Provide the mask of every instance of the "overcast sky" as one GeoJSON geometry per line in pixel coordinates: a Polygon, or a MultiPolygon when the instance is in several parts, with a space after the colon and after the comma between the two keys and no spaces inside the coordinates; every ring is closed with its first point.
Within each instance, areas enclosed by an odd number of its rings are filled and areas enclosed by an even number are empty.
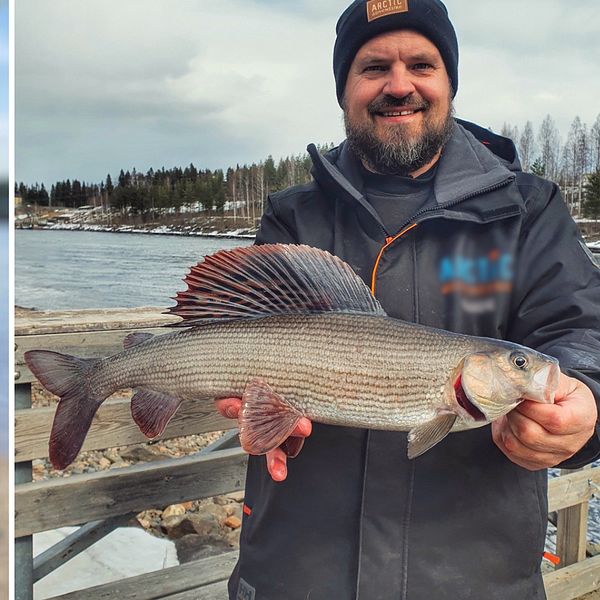
{"type": "MultiPolygon", "coordinates": [[[[184,166],[192,162],[199,168],[220,168],[303,152],[308,143],[338,142],[344,137],[340,110],[335,99],[331,60],[336,20],[350,0],[63,0],[17,0],[15,21],[16,135],[16,180],[47,185],[66,178],[100,182],[109,172],[114,178],[121,169],[184,166]]],[[[575,115],[591,126],[600,112],[600,0],[446,0],[458,36],[461,52],[456,114],[498,131],[506,121],[520,127],[530,119],[536,128],[549,112],[555,119],[564,139],[575,115]]]]}

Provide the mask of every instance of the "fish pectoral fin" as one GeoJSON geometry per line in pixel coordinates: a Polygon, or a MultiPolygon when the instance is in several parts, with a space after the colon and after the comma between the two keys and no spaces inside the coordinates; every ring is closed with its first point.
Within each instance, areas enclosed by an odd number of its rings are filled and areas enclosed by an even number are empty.
{"type": "Polygon", "coordinates": [[[149,438],[155,438],[163,433],[167,425],[181,404],[181,399],[164,393],[151,390],[139,390],[133,396],[131,402],[131,412],[134,420],[144,435],[149,438]]]}
{"type": "Polygon", "coordinates": [[[123,346],[125,350],[144,342],[155,337],[153,334],[146,332],[135,332],[126,336],[123,341],[123,346]]]}
{"type": "Polygon", "coordinates": [[[426,452],[439,442],[446,437],[452,428],[457,418],[456,413],[443,412],[431,420],[410,430],[408,436],[408,458],[412,459],[426,452]]]}
{"type": "Polygon", "coordinates": [[[271,389],[269,385],[260,379],[253,379],[247,386],[242,397],[242,405],[239,414],[240,443],[243,449],[250,454],[257,455],[265,454],[283,443],[290,435],[303,415],[293,407],[281,396],[271,389]]]}

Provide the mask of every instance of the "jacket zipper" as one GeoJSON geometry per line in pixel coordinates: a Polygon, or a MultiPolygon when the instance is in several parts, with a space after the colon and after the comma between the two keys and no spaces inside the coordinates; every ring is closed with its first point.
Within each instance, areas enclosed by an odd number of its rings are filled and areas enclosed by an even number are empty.
{"type": "Polygon", "coordinates": [[[419,223],[423,221],[422,217],[429,214],[440,213],[444,210],[455,206],[471,198],[491,192],[506,186],[514,179],[512,177],[506,179],[502,182],[475,192],[466,195],[459,198],[434,207],[424,208],[418,211],[400,227],[399,233],[394,236],[387,236],[375,262],[372,272],[371,283],[371,293],[375,297],[375,287],[378,268],[384,253],[394,242],[401,238],[407,233],[418,226],[419,223]]]}

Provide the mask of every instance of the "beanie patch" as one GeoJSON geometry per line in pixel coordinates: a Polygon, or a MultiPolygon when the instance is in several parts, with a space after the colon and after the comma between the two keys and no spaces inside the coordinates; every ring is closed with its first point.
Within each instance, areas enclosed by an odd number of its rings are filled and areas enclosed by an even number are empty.
{"type": "Polygon", "coordinates": [[[408,0],[370,0],[366,3],[368,23],[382,17],[393,14],[405,12],[408,12],[408,0]]]}

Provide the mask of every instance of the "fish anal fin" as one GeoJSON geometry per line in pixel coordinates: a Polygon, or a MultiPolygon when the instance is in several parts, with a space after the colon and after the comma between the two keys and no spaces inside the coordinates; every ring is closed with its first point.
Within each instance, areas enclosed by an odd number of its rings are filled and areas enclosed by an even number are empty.
{"type": "Polygon", "coordinates": [[[181,404],[181,399],[177,397],[160,392],[144,389],[136,392],[132,398],[131,403],[131,412],[134,420],[144,435],[149,438],[155,438],[163,433],[167,425],[181,404]]]}
{"type": "MultiPolygon", "coordinates": [[[[253,379],[248,383],[242,398],[242,405],[239,415],[240,440],[242,448],[251,455],[262,455],[282,444],[290,435],[303,415],[289,404],[266,383],[259,379],[253,379]]],[[[292,448],[299,452],[300,448],[292,448]]]]}
{"type": "Polygon", "coordinates": [[[416,458],[430,449],[446,437],[450,432],[457,418],[456,413],[445,411],[441,412],[431,420],[410,430],[408,437],[408,459],[416,458]]]}
{"type": "Polygon", "coordinates": [[[153,334],[146,332],[135,332],[126,336],[123,341],[123,345],[124,349],[128,349],[155,337],[153,334]]]}

